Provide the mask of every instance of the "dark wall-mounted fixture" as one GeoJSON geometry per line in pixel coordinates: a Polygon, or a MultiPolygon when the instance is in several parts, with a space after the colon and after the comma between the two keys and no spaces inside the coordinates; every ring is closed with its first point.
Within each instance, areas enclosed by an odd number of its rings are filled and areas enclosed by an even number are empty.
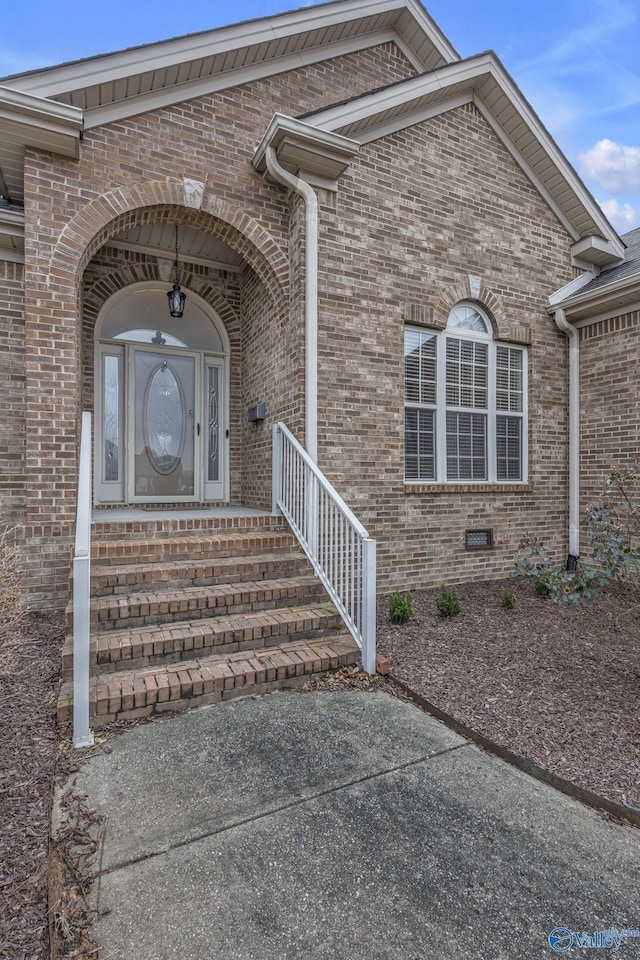
{"type": "Polygon", "coordinates": [[[265,402],[261,402],[248,409],[248,422],[254,422],[263,421],[266,416],[266,406],[265,402]]]}

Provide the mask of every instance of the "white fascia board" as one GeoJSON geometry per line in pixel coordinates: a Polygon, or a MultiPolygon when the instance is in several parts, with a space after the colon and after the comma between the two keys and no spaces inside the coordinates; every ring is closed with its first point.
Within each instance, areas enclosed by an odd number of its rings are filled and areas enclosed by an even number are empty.
{"type": "Polygon", "coordinates": [[[23,252],[13,249],[6,249],[0,246],[0,261],[19,263],[24,264],[25,262],[25,256],[23,252]]]}
{"type": "Polygon", "coordinates": [[[398,39],[393,31],[382,31],[365,36],[358,36],[322,46],[300,51],[278,58],[227,71],[223,73],[163,88],[84,111],[86,130],[112,122],[171,106],[175,104],[205,96],[243,84],[249,83],[332,58],[342,56],[398,39]]]}
{"type": "Polygon", "coordinates": [[[601,311],[590,315],[590,316],[578,319],[566,318],[578,329],[591,326],[601,321],[612,319],[619,316],[635,312],[640,310],[640,281],[636,284],[635,297],[633,290],[629,291],[629,300],[623,304],[614,305],[614,307],[608,306],[606,301],[596,304],[601,311]]]}
{"type": "Polygon", "coordinates": [[[481,96],[477,92],[474,96],[474,102],[479,111],[516,162],[539,193],[573,240],[577,242],[580,238],[580,233],[564,212],[559,204],[553,197],[535,171],[523,156],[516,145],[506,133],[498,121],[493,115],[481,96]]]}
{"type": "Polygon", "coordinates": [[[621,259],[613,248],[611,242],[598,236],[590,235],[583,238],[572,246],[571,251],[574,263],[579,266],[583,263],[587,263],[587,268],[594,264],[597,267],[604,268],[612,266],[621,259]]]}
{"type": "Polygon", "coordinates": [[[595,274],[587,272],[575,278],[551,294],[548,301],[548,312],[552,313],[562,305],[564,300],[568,300],[586,285],[594,279],[595,274]]]}
{"type": "Polygon", "coordinates": [[[273,146],[277,153],[279,145],[292,141],[300,143],[310,156],[318,156],[318,169],[312,171],[323,175],[324,157],[339,170],[338,176],[345,170],[360,148],[360,144],[356,141],[331,132],[324,131],[302,121],[280,114],[275,114],[256,150],[252,162],[254,169],[263,174],[266,169],[265,155],[268,147],[273,146]]]}
{"type": "Polygon", "coordinates": [[[583,293],[577,292],[567,297],[564,301],[556,303],[552,306],[550,297],[548,310],[550,314],[560,307],[567,312],[573,309],[593,303],[594,306],[604,306],[607,301],[623,293],[633,297],[635,292],[640,290],[640,274],[634,274],[603,285],[591,291],[587,291],[583,293]]]}
{"type": "MultiPolygon", "coordinates": [[[[496,84],[507,103],[522,119],[597,226],[608,245],[608,250],[613,260],[623,258],[625,249],[623,243],[562,153],[551,138],[495,56],[490,52],[466,60],[449,64],[439,69],[317,113],[313,117],[314,126],[326,130],[348,129],[350,125],[369,120],[375,129],[375,116],[402,107],[407,107],[410,102],[428,94],[442,91],[443,95],[454,86],[467,85],[478,108],[506,147],[546,201],[574,241],[582,240],[582,236],[553,197],[534,169],[527,161],[516,144],[506,133],[485,102],[479,90],[488,81],[496,84]]],[[[416,122],[414,113],[408,111],[406,127],[416,122]]],[[[398,115],[396,129],[402,129],[402,117],[398,115]]],[[[362,143],[368,131],[364,130],[357,137],[362,143]]]]}
{"type": "Polygon", "coordinates": [[[20,211],[0,210],[0,238],[6,238],[3,245],[0,241],[0,261],[7,261],[21,263],[25,263],[24,250],[25,222],[24,213],[20,211]]]}
{"type": "Polygon", "coordinates": [[[13,238],[24,239],[25,227],[25,219],[24,212],[18,211],[4,210],[0,209],[0,235],[9,236],[13,238]]]}
{"type": "Polygon", "coordinates": [[[313,118],[314,125],[320,129],[331,130],[341,129],[374,117],[389,110],[404,106],[412,101],[431,93],[448,90],[452,85],[468,82],[471,88],[478,77],[486,76],[490,59],[488,54],[471,60],[461,61],[448,65],[430,73],[406,80],[386,88],[319,112],[313,118]]]}
{"type": "Polygon", "coordinates": [[[443,114],[473,101],[473,93],[465,93],[449,98],[405,114],[391,118],[354,135],[354,140],[357,136],[358,142],[363,145],[393,134],[399,131],[443,114]]]}
{"type": "Polygon", "coordinates": [[[61,103],[34,96],[6,86],[0,86],[0,124],[22,143],[76,158],[79,154],[79,145],[80,135],[83,128],[83,113],[80,109],[61,103]]]}
{"type": "Polygon", "coordinates": [[[121,80],[133,75],[165,69],[182,63],[329,27],[353,20],[362,19],[388,12],[409,10],[434,45],[446,56],[455,59],[456,53],[415,0],[347,0],[347,2],[329,3],[263,19],[242,22],[231,26],[84,60],[24,75],[11,82],[19,89],[45,96],[56,96],[89,86],[121,80]]]}
{"type": "Polygon", "coordinates": [[[542,145],[556,167],[576,195],[580,202],[589,212],[604,238],[611,242],[613,252],[623,260],[625,246],[607,219],[599,206],[533,111],[513,81],[496,58],[492,57],[492,75],[503,93],[525,121],[538,141],[542,145]]]}

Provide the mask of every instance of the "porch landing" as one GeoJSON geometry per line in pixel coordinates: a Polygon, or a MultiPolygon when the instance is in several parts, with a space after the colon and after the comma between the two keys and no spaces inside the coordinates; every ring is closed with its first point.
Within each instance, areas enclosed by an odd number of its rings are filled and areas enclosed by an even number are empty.
{"type": "Polygon", "coordinates": [[[244,506],[225,505],[220,506],[189,508],[159,509],[129,506],[120,508],[94,508],[92,512],[92,524],[115,521],[162,519],[198,518],[202,519],[234,517],[260,517],[273,516],[270,512],[244,506]]]}

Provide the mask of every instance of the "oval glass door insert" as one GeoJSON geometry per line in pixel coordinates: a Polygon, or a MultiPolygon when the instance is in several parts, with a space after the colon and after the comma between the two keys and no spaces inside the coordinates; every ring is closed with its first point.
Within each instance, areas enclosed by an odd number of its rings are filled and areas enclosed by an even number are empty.
{"type": "Polygon", "coordinates": [[[185,440],[186,413],[184,395],[179,381],[166,360],[162,361],[149,378],[143,408],[143,435],[149,460],[160,475],[169,475],[177,468],[180,462],[185,440]]]}

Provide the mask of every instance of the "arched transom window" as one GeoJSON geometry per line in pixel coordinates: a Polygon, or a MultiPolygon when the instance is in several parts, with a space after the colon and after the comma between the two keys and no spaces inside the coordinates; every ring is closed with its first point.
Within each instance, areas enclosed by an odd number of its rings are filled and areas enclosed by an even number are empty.
{"type": "Polygon", "coordinates": [[[405,403],[405,477],[408,482],[518,482],[526,479],[527,354],[525,348],[494,340],[492,321],[476,304],[460,303],[451,310],[446,329],[440,332],[414,327],[405,328],[404,359],[405,403]]]}

